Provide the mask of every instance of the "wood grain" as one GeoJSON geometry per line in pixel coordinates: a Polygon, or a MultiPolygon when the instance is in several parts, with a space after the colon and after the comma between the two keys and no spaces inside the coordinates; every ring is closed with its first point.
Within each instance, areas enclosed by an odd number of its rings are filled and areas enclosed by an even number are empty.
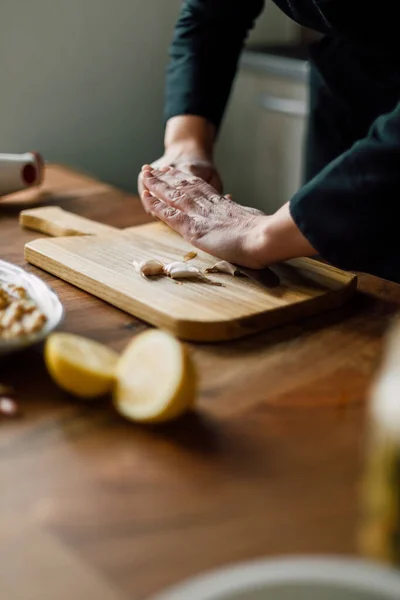
{"type": "MultiPolygon", "coordinates": [[[[20,419],[0,422],[0,506],[3,519],[50,536],[81,564],[131,600],[144,600],[168,586],[213,568],[265,556],[318,553],[355,555],[359,516],[359,484],[364,462],[365,406],[370,386],[381,360],[384,335],[400,308],[400,286],[371,276],[359,275],[358,291],[345,307],[236,341],[219,344],[188,344],[201,379],[196,413],[164,428],[138,428],[116,416],[108,402],[82,405],[55,387],[44,369],[41,346],[0,363],[0,382],[14,385],[23,415],[20,419]]],[[[12,201],[0,207],[0,246],[2,258],[20,265],[47,281],[57,292],[66,309],[62,330],[88,336],[120,351],[147,325],[114,307],[24,262],[23,247],[39,234],[21,229],[18,223],[19,204],[14,209],[12,201]]],[[[100,183],[58,166],[48,167],[46,185],[48,203],[119,228],[139,225],[149,220],[135,197],[116,190],[98,192],[100,183]]],[[[24,537],[17,534],[14,545],[0,535],[0,546],[10,565],[24,554],[24,537]]],[[[38,547],[38,555],[48,559],[48,550],[38,547]]],[[[25,598],[31,598],[27,580],[25,598]]]]}
{"type": "Polygon", "coordinates": [[[28,526],[20,520],[6,521],[0,520],[0,574],[1,594],[4,599],[11,600],[69,600],[73,598],[81,598],[87,600],[128,600],[127,596],[116,589],[97,571],[83,564],[76,555],[52,535],[32,526],[28,526]]]}
{"type": "MultiPolygon", "coordinates": [[[[102,235],[102,224],[98,236],[56,239],[40,239],[27,244],[25,248],[25,257],[28,262],[61,278],[154,326],[160,327],[185,340],[214,342],[243,337],[258,331],[339,307],[351,296],[356,287],[356,276],[310,259],[295,259],[274,267],[282,283],[276,288],[265,290],[247,278],[222,275],[210,276],[210,280],[224,284],[218,287],[199,282],[186,281],[180,286],[167,277],[149,281],[134,272],[133,262],[154,258],[166,263],[182,260],[188,252],[198,253],[192,264],[201,269],[211,266],[217,261],[214,257],[198,251],[162,223],[151,223],[116,234],[114,228],[111,235],[102,235]]],[[[72,236],[91,231],[95,234],[97,224],[53,208],[22,212],[21,223],[55,235],[59,232],[72,236]]]]}
{"type": "Polygon", "coordinates": [[[20,225],[25,228],[41,232],[47,235],[57,237],[65,236],[88,235],[98,235],[111,233],[118,231],[116,228],[76,215],[56,206],[43,207],[32,209],[26,209],[20,212],[20,225]]]}

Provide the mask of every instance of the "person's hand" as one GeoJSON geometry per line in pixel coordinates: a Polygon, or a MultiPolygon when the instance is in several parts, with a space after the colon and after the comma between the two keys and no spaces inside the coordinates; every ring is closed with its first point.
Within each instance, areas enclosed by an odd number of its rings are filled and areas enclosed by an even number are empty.
{"type": "Polygon", "coordinates": [[[219,194],[214,187],[200,178],[171,167],[156,170],[149,166],[145,166],[142,171],[142,179],[145,189],[142,194],[142,200],[147,211],[162,220],[196,247],[215,256],[233,263],[252,268],[259,268],[263,267],[262,251],[264,244],[265,221],[269,219],[262,212],[252,208],[244,207],[232,201],[230,197],[219,194]]]}
{"type": "Polygon", "coordinates": [[[215,189],[217,192],[222,193],[223,187],[222,181],[216,168],[211,159],[204,154],[197,152],[196,154],[192,153],[184,154],[176,157],[166,154],[151,165],[155,169],[161,169],[164,167],[173,167],[184,173],[194,176],[203,180],[215,189]]]}
{"type": "MultiPolygon", "coordinates": [[[[165,152],[163,156],[151,164],[154,169],[160,169],[167,166],[176,168],[185,173],[198,177],[211,185],[217,192],[222,193],[222,182],[213,162],[213,158],[216,129],[214,125],[205,118],[193,115],[178,115],[169,119],[166,125],[164,141],[165,152]]],[[[140,174],[139,173],[138,188],[141,197],[145,188],[140,174]]]]}
{"type": "MultiPolygon", "coordinates": [[[[220,177],[211,159],[203,152],[186,152],[178,153],[171,151],[165,153],[162,157],[152,163],[150,166],[155,169],[161,169],[165,167],[173,167],[178,169],[182,172],[187,174],[196,176],[206,182],[218,192],[222,193],[223,185],[220,177]]],[[[141,198],[145,189],[142,178],[141,172],[138,179],[138,190],[141,198]]]]}
{"type": "Polygon", "coordinates": [[[201,179],[173,168],[167,167],[161,170],[156,170],[146,165],[141,172],[145,189],[142,195],[142,200],[147,212],[160,219],[194,246],[214,256],[244,267],[259,269],[287,259],[304,256],[312,256],[317,253],[299,229],[291,216],[289,202],[281,207],[274,215],[268,216],[256,209],[237,204],[228,196],[222,196],[212,186],[201,179]]]}

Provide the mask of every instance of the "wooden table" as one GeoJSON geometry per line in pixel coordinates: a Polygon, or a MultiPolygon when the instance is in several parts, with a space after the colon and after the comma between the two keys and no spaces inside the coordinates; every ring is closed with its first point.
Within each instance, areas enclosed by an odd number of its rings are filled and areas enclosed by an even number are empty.
{"type": "MultiPolygon", "coordinates": [[[[39,576],[38,590],[49,578],[45,573],[64,574],[70,591],[74,585],[110,585],[104,598],[139,599],[207,569],[261,556],[314,553],[354,553],[359,501],[358,488],[364,449],[365,403],[369,386],[380,360],[383,335],[400,302],[400,286],[368,276],[361,276],[357,295],[344,309],[233,343],[192,347],[194,358],[202,379],[197,415],[160,429],[135,426],[118,418],[109,405],[75,403],[52,384],[44,368],[41,347],[1,362],[0,381],[15,385],[23,412],[22,419],[0,423],[0,585],[12,575],[20,592],[9,598],[36,600],[31,580],[39,576]]],[[[48,167],[46,185],[39,196],[25,192],[0,204],[2,258],[27,267],[52,285],[67,309],[63,330],[87,335],[121,350],[136,333],[147,326],[114,308],[24,263],[23,244],[38,234],[19,230],[18,212],[29,205],[53,203],[80,214],[121,228],[147,221],[138,199],[59,166],[48,167]]]]}

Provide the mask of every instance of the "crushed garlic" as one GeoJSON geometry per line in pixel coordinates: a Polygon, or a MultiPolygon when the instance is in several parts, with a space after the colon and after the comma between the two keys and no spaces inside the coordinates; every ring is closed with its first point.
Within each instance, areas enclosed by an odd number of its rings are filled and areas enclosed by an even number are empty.
{"type": "Polygon", "coordinates": [[[145,278],[164,275],[176,281],[183,279],[200,280],[211,285],[222,286],[221,282],[215,282],[210,279],[198,268],[193,265],[186,264],[198,255],[194,252],[189,252],[184,256],[183,261],[174,261],[164,266],[160,261],[152,259],[140,262],[134,261],[133,265],[137,273],[141,274],[145,278]]]}
{"type": "Polygon", "coordinates": [[[195,279],[203,281],[213,285],[221,286],[222,284],[213,281],[208,278],[196,267],[188,264],[184,262],[172,262],[164,267],[164,271],[166,275],[173,279],[195,279]]]}
{"type": "Polygon", "coordinates": [[[219,261],[212,266],[213,267],[208,267],[203,271],[206,273],[226,273],[235,276],[235,275],[239,275],[241,274],[240,270],[230,263],[226,261],[219,261]]]}
{"type": "Polygon", "coordinates": [[[47,320],[46,316],[39,309],[29,296],[27,291],[23,287],[12,284],[0,284],[0,339],[14,339],[23,335],[31,334],[42,329],[47,320]]]}

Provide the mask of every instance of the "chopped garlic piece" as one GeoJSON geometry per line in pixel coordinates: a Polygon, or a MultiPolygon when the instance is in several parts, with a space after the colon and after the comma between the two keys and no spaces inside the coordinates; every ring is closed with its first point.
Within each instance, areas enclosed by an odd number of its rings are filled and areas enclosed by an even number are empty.
{"type": "Polygon", "coordinates": [[[204,271],[206,273],[226,273],[232,275],[238,275],[241,273],[240,272],[235,266],[230,263],[226,261],[218,261],[216,264],[211,267],[206,268],[204,271]]]}
{"type": "Polygon", "coordinates": [[[174,262],[165,266],[164,271],[170,278],[175,279],[185,279],[200,280],[208,283],[212,285],[216,285],[221,286],[221,284],[213,281],[208,278],[196,267],[188,264],[184,262],[174,262]]]}

